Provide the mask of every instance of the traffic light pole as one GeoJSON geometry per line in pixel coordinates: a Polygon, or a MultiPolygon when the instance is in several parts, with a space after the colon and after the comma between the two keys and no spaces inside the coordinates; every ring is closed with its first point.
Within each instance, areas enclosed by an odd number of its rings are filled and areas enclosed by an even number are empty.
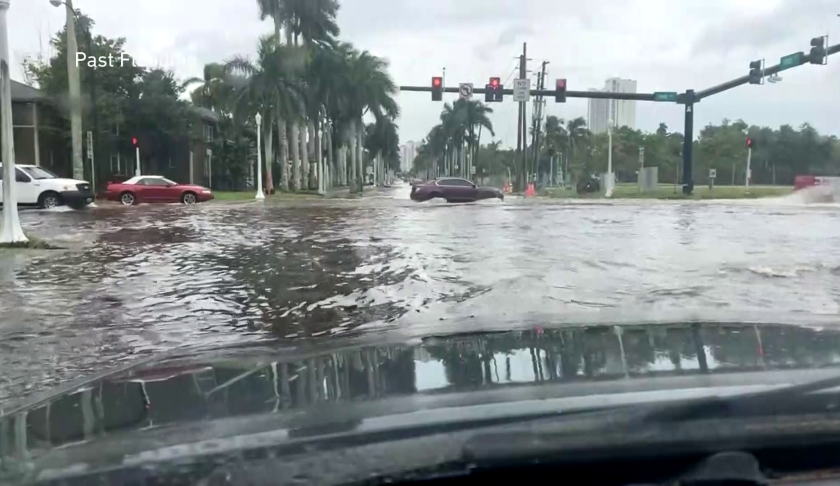
{"type": "Polygon", "coordinates": [[[695,90],[687,90],[685,94],[685,113],[684,130],[683,153],[683,194],[689,195],[692,194],[694,186],[693,177],[693,152],[693,131],[695,90]]]}

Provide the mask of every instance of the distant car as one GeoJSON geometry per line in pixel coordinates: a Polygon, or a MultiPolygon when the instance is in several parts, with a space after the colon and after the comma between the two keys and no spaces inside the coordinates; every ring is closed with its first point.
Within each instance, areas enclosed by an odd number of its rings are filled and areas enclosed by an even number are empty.
{"type": "Polygon", "coordinates": [[[214,198],[210,189],[201,186],[180,184],[160,176],[137,176],[122,182],[109,182],[105,194],[106,200],[117,201],[127,206],[142,203],[181,203],[189,205],[210,200],[214,198]]]}
{"type": "Polygon", "coordinates": [[[422,202],[437,198],[445,199],[448,203],[463,202],[471,202],[479,200],[497,198],[503,200],[504,196],[501,190],[493,187],[478,187],[472,182],[468,180],[459,178],[439,178],[422,183],[412,184],[411,195],[411,199],[418,202],[422,202]]]}
{"type": "MultiPolygon", "coordinates": [[[[63,205],[67,205],[76,208],[81,208],[93,202],[94,196],[90,182],[72,179],[60,178],[48,170],[38,166],[23,164],[15,164],[15,192],[19,206],[35,206],[47,209],[63,205]]],[[[0,184],[0,205],[3,201],[2,184],[0,184]]],[[[3,178],[2,165],[0,163],[0,183],[3,178]]]]}

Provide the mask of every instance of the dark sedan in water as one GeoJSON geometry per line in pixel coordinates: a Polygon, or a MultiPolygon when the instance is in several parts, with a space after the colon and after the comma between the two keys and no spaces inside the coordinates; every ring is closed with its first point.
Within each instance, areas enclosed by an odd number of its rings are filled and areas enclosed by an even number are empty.
{"type": "Polygon", "coordinates": [[[458,178],[440,178],[424,182],[412,184],[411,199],[415,201],[422,202],[437,198],[441,198],[451,203],[458,202],[471,202],[484,199],[491,199],[493,198],[504,199],[503,192],[499,189],[492,187],[479,187],[469,180],[458,178]]]}

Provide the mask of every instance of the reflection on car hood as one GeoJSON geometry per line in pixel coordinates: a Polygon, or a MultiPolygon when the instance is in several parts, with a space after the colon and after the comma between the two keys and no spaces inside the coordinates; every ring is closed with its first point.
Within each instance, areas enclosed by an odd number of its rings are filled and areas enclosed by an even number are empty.
{"type": "Polygon", "coordinates": [[[144,439],[156,445],[173,445],[206,433],[257,427],[260,432],[272,427],[292,429],[317,423],[324,433],[336,432],[328,426],[331,420],[340,428],[360,423],[362,417],[400,416],[445,406],[449,417],[457,407],[514,404],[529,399],[612,397],[632,394],[647,402],[663,399],[670,389],[680,396],[695,396],[688,390],[742,386],[747,392],[763,385],[777,386],[790,383],[789,379],[767,381],[767,376],[811,375],[814,369],[840,362],[840,331],[785,325],[695,324],[628,326],[594,326],[432,337],[408,344],[400,343],[376,346],[342,345],[335,341],[275,343],[186,352],[149,360],[69,387],[46,398],[35,399],[0,416],[0,466],[8,466],[21,458],[49,460],[60,449],[63,458],[74,448],[95,447],[98,441],[114,441],[128,436],[133,447],[141,448],[144,439]]]}
{"type": "Polygon", "coordinates": [[[73,186],[74,190],[77,184],[90,184],[86,181],[63,178],[56,178],[52,179],[40,179],[36,181],[41,182],[49,182],[53,184],[60,185],[66,185],[73,186]]]}

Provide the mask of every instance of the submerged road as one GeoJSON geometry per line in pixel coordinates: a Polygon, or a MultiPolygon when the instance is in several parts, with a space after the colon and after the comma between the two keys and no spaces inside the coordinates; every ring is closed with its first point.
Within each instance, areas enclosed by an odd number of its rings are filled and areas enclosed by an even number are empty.
{"type": "Polygon", "coordinates": [[[185,345],[213,345],[277,337],[287,339],[377,335],[382,331],[409,335],[460,332],[514,324],[561,325],[589,321],[626,322],[667,318],[787,320],[830,322],[840,314],[840,205],[805,205],[793,198],[737,202],[584,201],[508,200],[459,205],[410,202],[407,187],[360,199],[227,203],[94,208],[82,212],[62,210],[21,212],[24,230],[67,247],[67,251],[0,252],[0,403],[112,366],[185,345]]]}

